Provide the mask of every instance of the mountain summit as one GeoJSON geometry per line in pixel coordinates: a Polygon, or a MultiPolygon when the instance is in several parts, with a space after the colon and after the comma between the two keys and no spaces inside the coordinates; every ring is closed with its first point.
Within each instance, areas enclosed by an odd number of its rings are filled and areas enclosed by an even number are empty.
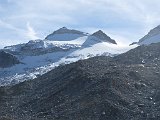
{"type": "Polygon", "coordinates": [[[50,40],[71,40],[75,39],[79,37],[85,36],[88,34],[77,30],[71,29],[65,28],[67,27],[63,27],[59,29],[48,35],[45,39],[50,40]]]}
{"type": "Polygon", "coordinates": [[[67,27],[63,27],[53,32],[52,35],[55,34],[64,34],[66,33],[71,34],[83,34],[85,33],[77,30],[71,29],[65,28],[67,27]]]}
{"type": "Polygon", "coordinates": [[[91,35],[94,36],[105,42],[109,42],[113,44],[117,44],[115,40],[112,39],[108,36],[101,30],[100,30],[96,32],[91,35]]]}

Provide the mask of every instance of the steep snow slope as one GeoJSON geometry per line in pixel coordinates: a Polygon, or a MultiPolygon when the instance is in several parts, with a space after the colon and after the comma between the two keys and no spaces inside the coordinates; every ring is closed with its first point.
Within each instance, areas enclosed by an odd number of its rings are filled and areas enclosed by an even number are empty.
{"type": "Polygon", "coordinates": [[[102,32],[97,32],[91,35],[76,30],[72,30],[65,28],[61,28],[48,36],[43,40],[32,40],[25,44],[21,44],[13,46],[5,47],[4,51],[5,50],[12,53],[13,54],[20,60],[22,64],[18,64],[9,68],[1,69],[0,70],[0,85],[17,84],[15,83],[21,82],[25,80],[32,79],[49,71],[62,64],[66,64],[70,63],[75,62],[81,59],[85,59],[96,56],[112,56],[125,52],[131,48],[124,49],[115,44],[117,42],[111,43],[114,41],[113,40],[102,32]],[[76,33],[76,37],[75,36],[76,33]]]}

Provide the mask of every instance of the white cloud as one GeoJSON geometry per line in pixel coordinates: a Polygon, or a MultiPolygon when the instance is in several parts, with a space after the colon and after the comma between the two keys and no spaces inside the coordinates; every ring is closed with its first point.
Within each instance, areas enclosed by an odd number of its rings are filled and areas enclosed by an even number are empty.
{"type": "Polygon", "coordinates": [[[37,37],[37,34],[33,28],[30,24],[31,23],[27,22],[27,34],[26,34],[28,38],[34,40],[34,39],[38,39],[40,37],[37,37]]]}

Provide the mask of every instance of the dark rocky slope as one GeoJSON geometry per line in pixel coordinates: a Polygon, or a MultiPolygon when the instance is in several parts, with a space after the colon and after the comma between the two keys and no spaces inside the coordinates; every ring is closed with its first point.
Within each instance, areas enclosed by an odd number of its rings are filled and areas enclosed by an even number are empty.
{"type": "Polygon", "coordinates": [[[159,81],[160,75],[160,53],[159,55],[160,44],[154,44],[147,46],[141,46],[126,53],[113,58],[107,57],[97,57],[63,66],[61,66],[42,76],[36,79],[21,83],[17,85],[8,87],[1,87],[0,92],[0,116],[1,116],[15,120],[158,120],[160,116],[160,79],[159,81]]]}
{"type": "Polygon", "coordinates": [[[10,67],[16,64],[19,64],[20,63],[18,59],[13,55],[9,53],[4,51],[0,51],[0,68],[10,67]]]}

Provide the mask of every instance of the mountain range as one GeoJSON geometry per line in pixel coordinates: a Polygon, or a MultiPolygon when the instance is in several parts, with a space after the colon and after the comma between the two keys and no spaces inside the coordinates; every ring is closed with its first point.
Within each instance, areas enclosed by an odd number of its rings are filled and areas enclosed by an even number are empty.
{"type": "Polygon", "coordinates": [[[137,42],[135,46],[131,46],[126,50],[119,49],[117,42],[108,36],[101,30],[91,34],[69,29],[65,27],[58,29],[49,35],[43,40],[33,40],[26,43],[12,46],[8,46],[1,50],[0,55],[0,61],[4,61],[4,64],[0,63],[0,85],[1,83],[0,92],[0,120],[125,120],[158,120],[160,115],[160,104],[159,100],[160,96],[160,83],[159,79],[160,75],[160,43],[158,36],[160,35],[158,26],[137,42]]]}
{"type": "Polygon", "coordinates": [[[57,66],[64,64],[68,64],[77,61],[81,59],[85,59],[96,56],[113,56],[121,53],[128,50],[120,48],[119,48],[115,40],[112,39],[108,36],[102,31],[100,30],[92,34],[87,33],[76,30],[69,29],[65,27],[64,27],[55,31],[49,35],[44,38],[46,39],[31,40],[27,43],[3,47],[5,48],[0,51],[4,51],[6,53],[13,55],[19,62],[8,63],[8,66],[2,66],[6,68],[0,68],[0,84],[1,86],[5,85],[14,84],[24,81],[24,80],[33,79],[40,75],[41,75],[53,69],[57,66]],[[20,64],[15,64],[15,63],[19,63],[20,64]]]}

